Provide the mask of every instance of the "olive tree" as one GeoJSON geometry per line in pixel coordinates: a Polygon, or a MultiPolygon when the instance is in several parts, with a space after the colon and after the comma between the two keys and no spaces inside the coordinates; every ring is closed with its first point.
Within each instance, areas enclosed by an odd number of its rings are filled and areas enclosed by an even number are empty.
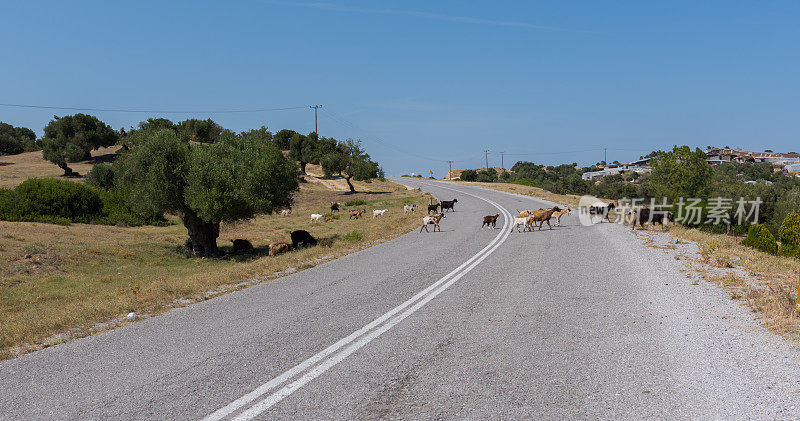
{"type": "Polygon", "coordinates": [[[116,144],[118,140],[118,133],[94,116],[79,113],[74,115],[61,117],[55,116],[44,129],[43,146],[43,158],[57,165],[64,170],[64,176],[76,176],[75,172],[68,166],[67,162],[75,162],[92,158],[90,151],[116,144]]]}
{"type": "Polygon", "coordinates": [[[299,162],[300,174],[306,174],[306,165],[309,163],[314,163],[319,161],[318,149],[317,147],[318,141],[315,133],[312,132],[309,136],[305,136],[296,132],[289,140],[289,158],[299,162]]]}
{"type": "Polygon", "coordinates": [[[184,141],[193,141],[203,143],[212,143],[218,140],[226,130],[210,118],[206,120],[188,119],[176,124],[176,128],[184,141]]]}
{"type": "Polygon", "coordinates": [[[18,154],[24,152],[29,152],[37,149],[36,140],[36,134],[30,129],[23,127],[16,127],[10,124],[0,122],[0,155],[9,155],[18,154]]]}
{"type": "Polygon", "coordinates": [[[132,207],[139,212],[173,213],[179,215],[190,236],[187,245],[196,256],[215,256],[219,254],[216,242],[219,235],[220,223],[245,219],[291,206],[294,194],[298,187],[296,165],[285,157],[278,148],[251,134],[236,135],[226,134],[212,144],[185,143],[176,132],[169,129],[146,133],[142,142],[115,163],[116,185],[123,188],[132,207]]]}
{"type": "Polygon", "coordinates": [[[362,149],[360,141],[349,139],[347,141],[339,143],[338,152],[329,153],[322,158],[321,162],[324,172],[328,175],[338,174],[346,180],[351,193],[356,193],[355,188],[351,181],[353,179],[360,181],[366,181],[383,175],[378,163],[371,160],[370,156],[362,149]]]}

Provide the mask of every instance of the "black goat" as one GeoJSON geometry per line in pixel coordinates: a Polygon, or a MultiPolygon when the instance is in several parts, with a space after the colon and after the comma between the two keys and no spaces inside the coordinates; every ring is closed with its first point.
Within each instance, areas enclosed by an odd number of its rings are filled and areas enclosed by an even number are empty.
{"type": "Polygon", "coordinates": [[[650,222],[654,227],[656,223],[658,223],[665,227],[664,221],[665,219],[669,222],[674,222],[674,216],[672,212],[666,211],[651,210],[650,208],[642,208],[635,211],[631,229],[634,230],[637,223],[643,228],[645,223],[650,222]]]}
{"type": "Polygon", "coordinates": [[[447,209],[449,209],[454,212],[454,204],[459,201],[456,199],[451,200],[453,201],[441,201],[440,206],[441,204],[441,211],[443,212],[447,209]]]}
{"type": "Polygon", "coordinates": [[[300,247],[317,246],[317,240],[308,232],[304,230],[298,230],[296,231],[291,231],[290,235],[292,242],[292,248],[297,249],[300,247]]]}
{"type": "Polygon", "coordinates": [[[430,214],[431,212],[438,213],[438,210],[440,206],[440,204],[431,204],[429,205],[428,206],[428,213],[430,214]]]}
{"type": "Polygon", "coordinates": [[[243,239],[236,239],[232,241],[232,251],[234,254],[242,252],[250,252],[254,251],[254,248],[250,241],[243,239]]]}

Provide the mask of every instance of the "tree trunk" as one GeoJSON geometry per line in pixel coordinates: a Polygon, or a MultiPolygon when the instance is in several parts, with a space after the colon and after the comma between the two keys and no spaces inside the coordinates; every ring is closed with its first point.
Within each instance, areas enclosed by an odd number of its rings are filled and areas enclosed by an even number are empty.
{"type": "Polygon", "coordinates": [[[66,162],[62,162],[64,163],[58,164],[58,165],[64,172],[63,176],[68,177],[77,177],[80,175],[79,174],[75,172],[68,166],[66,162]]]}
{"type": "Polygon", "coordinates": [[[300,170],[301,174],[306,175],[306,167],[307,163],[302,161],[300,161],[300,170]]]}
{"type": "Polygon", "coordinates": [[[207,256],[214,257],[219,255],[219,252],[216,241],[219,235],[219,223],[210,223],[204,221],[193,212],[187,210],[182,218],[185,226],[188,231],[190,241],[186,244],[191,246],[192,253],[197,256],[207,256]]]}
{"type": "Polygon", "coordinates": [[[347,183],[350,190],[350,193],[356,193],[356,191],[353,185],[350,180],[351,180],[352,177],[345,177],[345,179],[347,183]]]}

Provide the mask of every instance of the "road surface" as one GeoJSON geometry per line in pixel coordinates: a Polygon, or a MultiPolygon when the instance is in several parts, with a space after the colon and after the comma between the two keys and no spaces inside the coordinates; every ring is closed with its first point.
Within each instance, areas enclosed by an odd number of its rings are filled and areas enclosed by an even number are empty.
{"type": "Polygon", "coordinates": [[[442,219],[442,232],[413,233],[298,273],[183,308],[115,330],[65,343],[0,363],[0,419],[206,419],[515,419],[656,418],[797,419],[800,409],[800,354],[796,348],[761,328],[750,313],[711,284],[692,285],[676,259],[664,259],[663,251],[646,247],[625,228],[607,223],[584,228],[575,215],[565,217],[563,227],[529,233],[510,232],[509,216],[517,209],[546,207],[548,202],[474,187],[405,178],[400,181],[424,189],[444,200],[458,198],[455,210],[442,219]],[[480,230],[482,216],[499,213],[498,230],[480,230]]]}

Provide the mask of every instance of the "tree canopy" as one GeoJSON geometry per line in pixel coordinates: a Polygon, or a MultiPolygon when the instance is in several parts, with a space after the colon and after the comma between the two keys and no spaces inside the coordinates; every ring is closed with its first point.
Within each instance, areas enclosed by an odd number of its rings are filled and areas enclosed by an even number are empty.
{"type": "Polygon", "coordinates": [[[24,127],[16,127],[10,124],[0,122],[0,155],[9,155],[36,150],[37,146],[36,141],[36,133],[29,129],[24,127]]]}
{"type": "Polygon", "coordinates": [[[698,148],[692,149],[688,146],[675,146],[671,152],[657,151],[650,163],[652,171],[646,185],[652,196],[657,197],[665,197],[674,203],[679,197],[704,199],[709,196],[711,185],[710,181],[711,167],[706,161],[706,154],[698,148]]]}
{"type": "Polygon", "coordinates": [[[349,139],[343,142],[339,142],[337,148],[323,157],[321,161],[324,172],[328,175],[338,174],[346,180],[351,193],[357,192],[351,180],[366,181],[383,175],[383,172],[378,163],[373,161],[369,155],[365,152],[361,146],[361,142],[357,140],[349,139]]]}
{"type": "Polygon", "coordinates": [[[67,162],[75,162],[91,158],[90,151],[116,144],[119,138],[118,133],[94,116],[79,113],[74,115],[61,117],[55,116],[44,129],[43,148],[43,158],[57,165],[64,170],[66,176],[76,175],[68,166],[67,162]]]}
{"type": "Polygon", "coordinates": [[[180,215],[189,233],[189,245],[196,255],[218,255],[216,242],[221,222],[246,219],[260,213],[268,213],[291,206],[294,192],[298,189],[296,165],[284,157],[279,149],[251,133],[236,135],[227,133],[211,144],[186,143],[173,130],[164,129],[144,134],[143,141],[116,162],[117,185],[124,186],[129,204],[142,212],[173,213],[180,215]]]}

